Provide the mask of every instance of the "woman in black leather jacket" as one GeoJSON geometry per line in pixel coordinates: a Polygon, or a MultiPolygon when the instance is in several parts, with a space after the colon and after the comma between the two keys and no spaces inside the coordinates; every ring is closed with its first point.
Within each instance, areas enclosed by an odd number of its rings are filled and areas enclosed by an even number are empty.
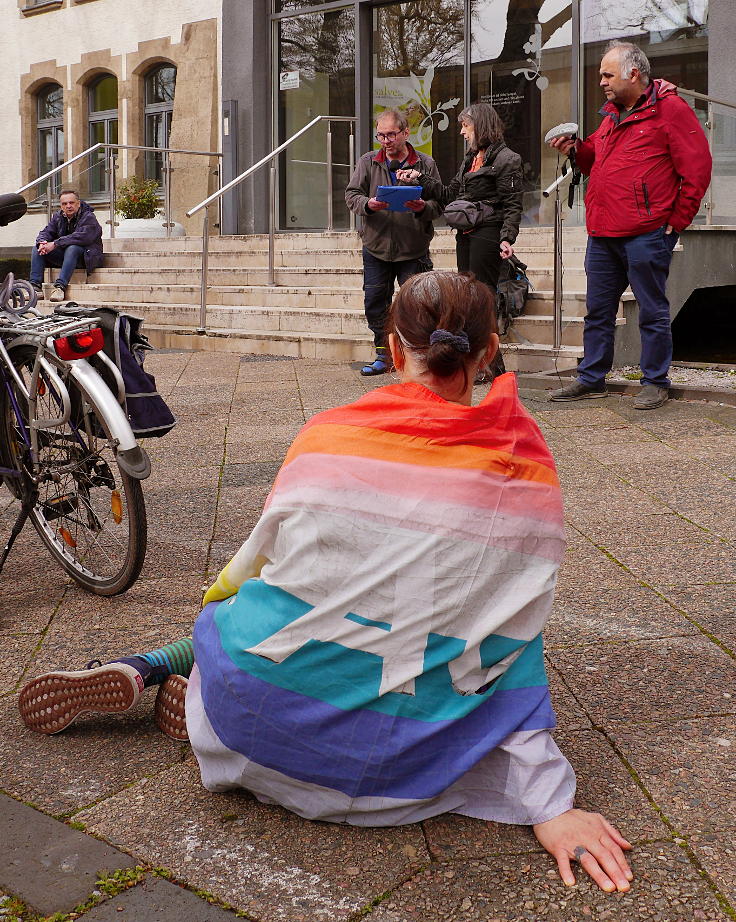
{"type": "MultiPolygon", "coordinates": [[[[413,169],[397,173],[398,179],[422,185],[424,199],[435,199],[444,207],[456,199],[482,203],[489,206],[489,217],[471,230],[456,232],[456,257],[458,272],[471,272],[495,292],[503,259],[513,256],[513,245],[517,237],[522,210],[522,167],[520,155],[510,150],[504,143],[502,122],[492,105],[480,102],[472,104],[460,113],[461,133],[469,147],[461,168],[447,186],[413,169]]],[[[504,372],[503,363],[499,352],[493,369],[494,375],[504,372]]]]}

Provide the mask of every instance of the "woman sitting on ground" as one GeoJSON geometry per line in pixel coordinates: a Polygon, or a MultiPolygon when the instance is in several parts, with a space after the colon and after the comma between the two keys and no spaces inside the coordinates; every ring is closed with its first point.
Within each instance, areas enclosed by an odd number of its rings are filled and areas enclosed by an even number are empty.
{"type": "Polygon", "coordinates": [[[246,788],[262,801],[281,805],[306,818],[371,826],[405,824],[450,812],[498,822],[532,825],[539,841],[556,859],[564,882],[574,884],[569,862],[576,859],[604,891],[627,890],[632,876],[622,850],[631,846],[603,816],[574,809],[575,775],[549,734],[555,723],[543,662],[541,630],[548,616],[563,545],[562,503],[554,463],[536,424],[519,402],[513,375],[502,375],[479,405],[470,406],[474,374],[498,349],[491,290],[471,277],[432,271],[407,280],[393,301],[388,325],[390,349],[402,382],[374,390],[352,404],[318,414],[307,423],[290,448],[256,528],[207,593],[191,639],[85,671],[45,674],[26,685],[18,701],[25,725],[44,733],[58,733],[83,712],[127,711],[147,685],[160,684],[156,720],[171,735],[190,738],[207,790],[246,788]]]}

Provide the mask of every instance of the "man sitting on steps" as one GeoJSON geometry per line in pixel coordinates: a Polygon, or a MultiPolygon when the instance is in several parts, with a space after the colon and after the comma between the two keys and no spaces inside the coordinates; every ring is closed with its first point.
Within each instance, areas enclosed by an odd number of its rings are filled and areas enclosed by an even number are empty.
{"type": "Polygon", "coordinates": [[[60,209],[38,235],[31,256],[31,273],[30,280],[38,295],[42,297],[43,270],[48,267],[60,267],[61,271],[54,285],[54,290],[50,298],[51,303],[65,301],[65,291],[75,268],[85,268],[89,272],[101,266],[103,261],[102,229],[90,205],[80,200],[78,193],[73,190],[63,190],[59,196],[60,209]]]}

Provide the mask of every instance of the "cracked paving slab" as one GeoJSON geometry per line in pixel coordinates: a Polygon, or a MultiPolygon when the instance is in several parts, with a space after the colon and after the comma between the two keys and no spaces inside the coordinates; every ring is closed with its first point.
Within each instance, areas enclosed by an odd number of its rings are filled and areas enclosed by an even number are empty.
{"type": "Polygon", "coordinates": [[[193,758],[119,794],[76,816],[90,831],[133,854],[137,860],[168,867],[178,879],[207,890],[262,922],[340,922],[403,880],[429,860],[421,827],[365,828],[307,821],[281,808],[262,804],[244,792],[215,795],[203,789],[193,758]]]}

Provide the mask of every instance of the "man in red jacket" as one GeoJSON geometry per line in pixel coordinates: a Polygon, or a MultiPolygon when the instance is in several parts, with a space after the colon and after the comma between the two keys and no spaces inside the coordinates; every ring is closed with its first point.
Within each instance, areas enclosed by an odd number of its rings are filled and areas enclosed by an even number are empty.
{"type": "Polygon", "coordinates": [[[588,241],[585,263],[587,282],[584,353],[575,382],[551,393],[550,401],[566,401],[607,396],[605,377],[613,364],[615,321],[621,296],[629,283],[638,303],[641,346],[642,387],[633,404],[638,409],[653,409],[667,401],[672,347],[670,311],[665,289],[672,253],[680,232],[690,224],[709,185],[712,163],[707,141],[692,108],[678,96],[675,86],[662,80],[650,81],[650,64],[641,49],[631,43],[616,41],[610,43],[600,65],[601,85],[607,100],[601,111],[603,123],[583,142],[560,137],[549,143],[567,155],[574,146],[578,165],[590,177],[585,200],[588,241]]]}

